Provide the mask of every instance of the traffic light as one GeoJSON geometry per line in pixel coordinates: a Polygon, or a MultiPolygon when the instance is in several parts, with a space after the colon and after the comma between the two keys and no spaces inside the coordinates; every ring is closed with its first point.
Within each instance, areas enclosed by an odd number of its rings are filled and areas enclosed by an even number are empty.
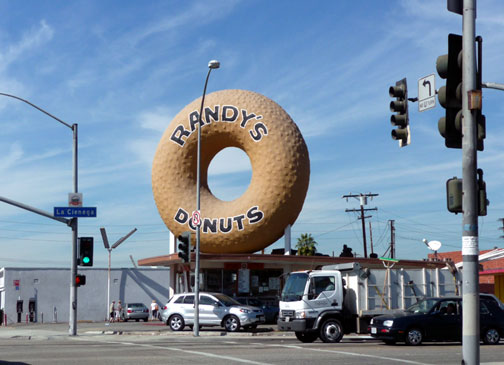
{"type": "Polygon", "coordinates": [[[409,123],[408,106],[407,83],[406,78],[396,82],[396,85],[389,88],[389,95],[396,98],[396,100],[390,102],[390,111],[396,113],[391,116],[391,124],[398,127],[397,129],[393,129],[391,134],[393,139],[399,141],[399,146],[402,147],[410,144],[410,132],[409,123]]]}
{"type": "Polygon", "coordinates": [[[79,238],[79,265],[82,266],[93,266],[93,237],[83,237],[79,238]]]}
{"type": "Polygon", "coordinates": [[[447,198],[447,209],[451,212],[457,214],[463,212],[462,207],[462,179],[458,179],[456,176],[451,179],[447,180],[446,184],[447,198]]]}
{"type": "Polygon", "coordinates": [[[441,78],[446,79],[446,86],[441,87],[438,92],[438,99],[440,103],[446,110],[445,117],[439,118],[438,127],[440,133],[445,139],[445,146],[449,148],[462,148],[462,36],[453,34],[448,34],[448,54],[437,57],[436,66],[437,72],[441,78]]]}
{"type": "Polygon", "coordinates": [[[483,180],[483,170],[481,169],[477,169],[478,179],[478,206],[479,210],[478,215],[481,216],[486,216],[487,214],[487,207],[490,203],[487,198],[486,189],[486,184],[483,180]]]}
{"type": "MultiPolygon", "coordinates": [[[[446,185],[447,197],[447,210],[455,214],[463,212],[462,203],[462,186],[463,180],[455,177],[446,181],[446,185]]],[[[478,176],[477,185],[478,213],[479,216],[487,216],[487,206],[489,205],[489,201],[487,199],[486,188],[486,184],[483,180],[483,171],[480,169],[477,170],[478,176]]]]}
{"type": "Polygon", "coordinates": [[[190,262],[191,257],[190,256],[191,236],[191,232],[190,231],[186,231],[177,237],[178,243],[178,256],[182,259],[184,263],[186,263],[190,262]]]}
{"type": "Polygon", "coordinates": [[[84,275],[76,275],[75,280],[75,284],[78,288],[79,287],[86,284],[86,276],[84,275]]]}

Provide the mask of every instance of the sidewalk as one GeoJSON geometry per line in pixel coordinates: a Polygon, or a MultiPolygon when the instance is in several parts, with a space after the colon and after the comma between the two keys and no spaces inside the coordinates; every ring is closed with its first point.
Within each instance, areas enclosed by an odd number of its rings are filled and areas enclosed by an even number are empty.
{"type": "MultiPolygon", "coordinates": [[[[112,335],[133,335],[156,336],[193,336],[193,331],[187,327],[183,331],[177,332],[173,332],[164,323],[155,321],[146,323],[126,322],[115,323],[99,322],[77,322],[77,336],[112,335]]],[[[69,337],[69,328],[68,323],[19,323],[0,328],[0,339],[10,338],[31,339],[45,339],[61,337],[69,337]]],[[[294,333],[277,331],[275,325],[260,325],[256,330],[250,331],[226,332],[223,328],[217,327],[204,327],[199,332],[200,337],[213,336],[222,336],[239,337],[262,336],[282,338],[295,338],[294,333]]],[[[344,340],[357,340],[372,339],[367,335],[357,335],[353,334],[344,336],[344,340]]]]}

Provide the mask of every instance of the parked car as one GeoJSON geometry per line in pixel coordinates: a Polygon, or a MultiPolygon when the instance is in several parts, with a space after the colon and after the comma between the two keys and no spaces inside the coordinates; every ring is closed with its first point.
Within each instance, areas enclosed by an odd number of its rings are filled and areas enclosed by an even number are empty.
{"type": "Polygon", "coordinates": [[[504,311],[504,303],[503,303],[493,294],[484,293],[480,293],[480,299],[485,300],[492,301],[496,303],[498,307],[504,311]]]}
{"type": "MultiPolygon", "coordinates": [[[[234,299],[221,293],[212,293],[205,292],[200,293],[199,308],[199,326],[219,326],[224,327],[226,331],[233,332],[237,331],[242,327],[245,329],[252,329],[265,322],[264,312],[260,308],[243,305],[234,299]]],[[[192,328],[194,324],[194,293],[185,293],[183,294],[177,294],[172,297],[161,311],[161,320],[167,324],[174,331],[182,331],[186,325],[192,328]]]]}
{"type": "Polygon", "coordinates": [[[124,320],[126,321],[135,319],[138,322],[140,319],[144,321],[148,321],[149,313],[149,309],[142,303],[129,303],[125,305],[124,320]]]}
{"type": "MultiPolygon", "coordinates": [[[[404,311],[400,311],[396,314],[376,316],[372,319],[369,328],[372,337],[382,340],[388,344],[404,341],[409,345],[419,345],[424,341],[462,341],[462,299],[458,297],[447,297],[445,298],[428,298],[421,300],[404,311]]],[[[486,344],[497,344],[504,335],[504,312],[498,306],[495,301],[482,298],[480,302],[480,332],[481,340],[486,344]]]]}
{"type": "Polygon", "coordinates": [[[270,304],[267,304],[261,300],[253,297],[237,297],[236,300],[242,304],[257,307],[262,309],[265,315],[265,319],[266,323],[272,323],[276,324],[278,319],[279,309],[278,304],[274,305],[270,304]]]}

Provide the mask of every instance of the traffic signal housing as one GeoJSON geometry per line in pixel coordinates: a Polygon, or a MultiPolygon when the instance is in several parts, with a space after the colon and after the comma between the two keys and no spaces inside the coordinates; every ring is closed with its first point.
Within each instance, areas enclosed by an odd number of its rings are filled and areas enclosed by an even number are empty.
{"type": "Polygon", "coordinates": [[[441,87],[438,92],[438,98],[439,102],[446,110],[445,117],[439,118],[438,127],[440,133],[445,139],[445,146],[449,148],[462,148],[462,36],[454,34],[448,34],[448,54],[437,57],[436,66],[437,72],[441,78],[446,79],[446,85],[441,87]]]}
{"type": "Polygon", "coordinates": [[[396,82],[396,85],[389,88],[389,95],[396,98],[396,100],[390,102],[390,111],[396,113],[391,116],[391,124],[398,127],[397,129],[393,129],[391,134],[393,139],[399,141],[399,146],[402,147],[410,144],[410,131],[409,124],[408,103],[407,82],[405,78],[396,82]]]}
{"type": "Polygon", "coordinates": [[[83,237],[79,238],[79,265],[82,266],[93,266],[93,247],[94,241],[93,237],[83,237]]]}
{"type": "Polygon", "coordinates": [[[76,287],[78,287],[82,286],[86,284],[86,276],[84,275],[76,275],[75,279],[75,283],[76,287]]]}
{"type": "Polygon", "coordinates": [[[447,180],[446,184],[447,200],[447,209],[451,212],[457,214],[463,212],[462,207],[462,179],[458,179],[456,176],[452,178],[447,180]]]}
{"type": "MultiPolygon", "coordinates": [[[[448,179],[446,183],[447,201],[447,209],[451,212],[457,214],[463,212],[462,201],[462,188],[463,180],[456,177],[451,178],[453,179],[448,179]]],[[[483,180],[483,173],[482,169],[478,169],[477,172],[478,176],[477,185],[478,212],[478,216],[487,216],[487,207],[489,203],[486,192],[486,184],[483,180]]]]}
{"type": "Polygon", "coordinates": [[[191,233],[190,231],[186,231],[177,237],[178,245],[177,244],[178,250],[178,254],[179,258],[181,258],[184,263],[189,263],[191,258],[190,256],[191,246],[191,233]]]}

